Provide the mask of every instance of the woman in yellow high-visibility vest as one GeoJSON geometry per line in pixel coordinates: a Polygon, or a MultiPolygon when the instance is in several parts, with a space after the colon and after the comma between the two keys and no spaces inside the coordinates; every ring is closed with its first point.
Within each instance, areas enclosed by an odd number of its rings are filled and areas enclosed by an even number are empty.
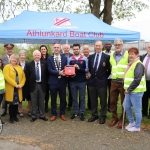
{"type": "MultiPolygon", "coordinates": [[[[0,104],[1,106],[1,102],[2,102],[5,91],[5,82],[3,73],[2,68],[3,67],[2,62],[3,64],[1,57],[0,60],[0,104]]],[[[4,123],[1,119],[1,123],[4,124],[4,123]]]]}
{"type": "Polygon", "coordinates": [[[145,76],[145,70],[144,66],[141,61],[140,61],[138,56],[139,52],[137,48],[133,47],[128,50],[128,51],[130,63],[128,65],[124,75],[124,82],[125,96],[125,100],[123,105],[125,108],[126,112],[128,116],[129,122],[128,126],[126,126],[126,129],[131,132],[136,131],[140,131],[140,126],[142,118],[141,105],[142,107],[142,98],[143,94],[146,89],[145,76]],[[131,107],[133,107],[136,119],[134,122],[134,118],[131,107]]]}

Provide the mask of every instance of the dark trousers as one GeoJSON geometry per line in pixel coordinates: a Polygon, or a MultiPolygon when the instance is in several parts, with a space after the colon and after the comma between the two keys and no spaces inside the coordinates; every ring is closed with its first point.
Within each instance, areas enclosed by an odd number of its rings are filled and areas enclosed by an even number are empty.
{"type": "MultiPolygon", "coordinates": [[[[68,85],[68,90],[69,94],[68,101],[68,107],[72,107],[72,96],[70,86],[69,82],[68,85]]],[[[67,105],[67,102],[66,103],[67,105]]]]}
{"type": "Polygon", "coordinates": [[[18,105],[11,105],[10,103],[9,108],[9,113],[10,119],[13,119],[17,117],[18,109],[18,105]]]}
{"type": "Polygon", "coordinates": [[[51,85],[50,83],[49,88],[51,95],[51,112],[52,116],[57,116],[57,92],[59,92],[60,104],[60,115],[61,115],[65,114],[66,100],[66,84],[65,84],[57,83],[59,84],[51,85]]]}
{"type": "Polygon", "coordinates": [[[37,106],[39,106],[39,109],[40,117],[45,117],[44,110],[44,105],[45,93],[47,92],[43,91],[41,84],[37,84],[37,82],[35,88],[33,92],[30,92],[31,96],[32,108],[32,118],[37,118],[37,106]]]}
{"type": "MultiPolygon", "coordinates": [[[[124,92],[123,83],[114,81],[113,79],[111,82],[110,97],[110,107],[112,114],[113,121],[114,120],[118,120],[117,109],[117,107],[118,97],[120,93],[121,101],[121,107],[124,100],[124,96],[125,98],[124,92]]],[[[122,121],[123,117],[123,106],[122,108],[122,112],[120,117],[120,121],[122,121]]]]}
{"type": "Polygon", "coordinates": [[[3,94],[0,94],[0,105],[3,99],[3,94]]]}
{"type": "Polygon", "coordinates": [[[49,88],[46,92],[45,97],[45,108],[48,109],[49,96],[49,88]]]}
{"type": "Polygon", "coordinates": [[[110,93],[111,83],[111,79],[108,79],[108,87],[107,85],[108,89],[108,94],[107,107],[110,108],[110,93]]]}
{"type": "Polygon", "coordinates": [[[87,83],[87,93],[88,101],[87,99],[88,104],[87,102],[88,108],[90,111],[91,109],[91,103],[90,96],[89,87],[87,83]]]}
{"type": "MultiPolygon", "coordinates": [[[[144,93],[142,100],[142,114],[146,116],[148,115],[148,103],[149,105],[148,100],[150,97],[150,81],[146,81],[146,91],[144,93]]],[[[149,110],[149,116],[150,114],[150,108],[149,110]]]]}
{"type": "Polygon", "coordinates": [[[3,98],[2,103],[2,110],[3,114],[5,112],[7,112],[7,103],[8,105],[7,100],[6,102],[3,98]]]}
{"type": "Polygon", "coordinates": [[[91,101],[91,106],[92,116],[98,116],[98,109],[97,111],[98,107],[98,97],[99,95],[101,108],[100,113],[100,118],[104,118],[106,117],[107,107],[107,88],[91,87],[89,86],[90,97],[91,101]]]}

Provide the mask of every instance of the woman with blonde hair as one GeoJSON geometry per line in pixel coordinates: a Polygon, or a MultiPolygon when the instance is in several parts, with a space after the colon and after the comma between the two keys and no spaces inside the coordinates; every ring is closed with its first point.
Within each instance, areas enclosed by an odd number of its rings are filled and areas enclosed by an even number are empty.
{"type": "Polygon", "coordinates": [[[6,101],[9,102],[9,114],[10,118],[9,121],[10,123],[19,122],[19,119],[17,117],[18,110],[18,106],[19,102],[21,102],[23,98],[22,91],[22,87],[24,86],[26,78],[25,77],[24,71],[23,71],[21,66],[18,65],[19,61],[19,56],[17,54],[13,54],[10,56],[9,63],[10,64],[5,65],[4,69],[3,70],[5,82],[6,85],[5,98],[6,101]]]}

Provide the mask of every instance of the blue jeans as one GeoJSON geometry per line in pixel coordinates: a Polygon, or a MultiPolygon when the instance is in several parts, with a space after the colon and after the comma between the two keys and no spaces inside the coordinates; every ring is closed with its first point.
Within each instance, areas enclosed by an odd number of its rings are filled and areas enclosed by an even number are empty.
{"type": "Polygon", "coordinates": [[[135,127],[138,128],[140,128],[140,126],[142,118],[141,105],[142,107],[142,100],[143,92],[139,92],[141,93],[134,93],[126,94],[126,106],[125,106],[125,102],[124,100],[123,107],[124,105],[125,107],[126,112],[128,116],[128,118],[130,123],[133,123],[134,121],[134,119],[131,107],[132,106],[134,110],[136,119],[135,123],[135,127]]]}
{"type": "Polygon", "coordinates": [[[70,82],[70,86],[72,97],[73,102],[73,106],[74,114],[79,114],[80,111],[80,114],[84,114],[85,110],[85,96],[86,82],[70,82]],[[79,109],[78,100],[78,92],[79,91],[80,103],[80,107],[79,109]]]}

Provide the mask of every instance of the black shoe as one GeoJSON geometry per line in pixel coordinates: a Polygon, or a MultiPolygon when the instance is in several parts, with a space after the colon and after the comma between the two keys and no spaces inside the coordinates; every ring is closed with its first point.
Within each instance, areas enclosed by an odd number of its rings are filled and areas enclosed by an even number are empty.
{"type": "Polygon", "coordinates": [[[105,118],[100,118],[99,123],[100,124],[105,124],[105,118]]]}
{"type": "Polygon", "coordinates": [[[34,122],[37,118],[31,118],[30,122],[34,122]]]}
{"type": "Polygon", "coordinates": [[[148,115],[148,119],[150,119],[150,115],[148,115]]]}
{"type": "Polygon", "coordinates": [[[80,120],[83,121],[85,120],[84,114],[81,114],[80,116],[80,120]]]}
{"type": "Polygon", "coordinates": [[[93,122],[98,119],[98,116],[92,116],[89,120],[88,118],[88,122],[93,122]]]}
{"type": "Polygon", "coordinates": [[[10,123],[14,124],[12,123],[14,123],[14,119],[10,119],[9,122],[10,123]]]}
{"type": "Polygon", "coordinates": [[[1,116],[5,116],[7,113],[4,111],[1,115],[1,116]]]}
{"type": "Polygon", "coordinates": [[[42,119],[43,121],[47,121],[49,120],[45,117],[39,117],[39,119],[42,119]]]}
{"type": "Polygon", "coordinates": [[[14,119],[15,122],[19,122],[19,120],[16,116],[14,119]]]}
{"type": "Polygon", "coordinates": [[[73,114],[71,118],[69,119],[74,119],[79,115],[77,114],[73,114]]]}

